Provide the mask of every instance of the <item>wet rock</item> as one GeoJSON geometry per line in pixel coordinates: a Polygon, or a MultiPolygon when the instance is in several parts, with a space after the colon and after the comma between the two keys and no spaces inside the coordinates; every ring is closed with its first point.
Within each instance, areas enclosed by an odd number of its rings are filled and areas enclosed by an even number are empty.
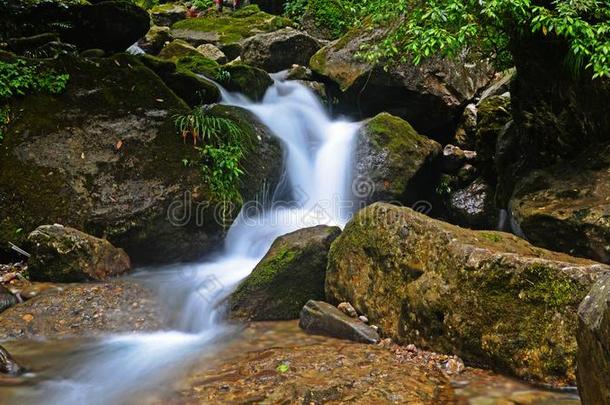
{"type": "Polygon", "coordinates": [[[500,96],[506,93],[510,92],[510,86],[512,82],[516,75],[516,69],[512,68],[505,71],[496,74],[495,78],[489,86],[481,93],[480,100],[483,100],[489,97],[494,96],[500,96]]]}
{"type": "Polygon", "coordinates": [[[302,308],[310,299],[319,300],[324,298],[324,282],[328,250],[332,241],[341,233],[338,227],[317,226],[312,228],[305,228],[280,237],[275,241],[266,255],[247,278],[241,283],[230,299],[230,316],[234,319],[253,321],[270,320],[282,320],[297,319],[302,308]]]}
{"type": "Polygon", "coordinates": [[[241,57],[244,62],[263,69],[269,72],[277,72],[289,68],[294,64],[303,65],[307,65],[310,59],[320,48],[318,41],[304,32],[288,27],[277,31],[256,35],[244,41],[241,57]]]}
{"type": "Polygon", "coordinates": [[[56,224],[40,226],[28,236],[28,249],[31,255],[28,261],[28,268],[31,279],[35,281],[70,282],[78,282],[104,279],[122,274],[131,270],[131,261],[124,251],[113,246],[107,240],[97,238],[72,228],[56,224]]]}
{"type": "MultiPolygon", "coordinates": [[[[43,62],[46,67],[71,74],[66,90],[60,95],[35,94],[15,100],[13,108],[20,113],[12,122],[0,150],[0,251],[8,253],[8,240],[21,246],[28,234],[41,224],[60,223],[108,240],[115,246],[124,249],[135,263],[173,262],[198,258],[202,251],[210,251],[220,244],[226,227],[239,212],[239,200],[228,216],[218,219],[215,200],[208,190],[196,165],[185,167],[183,160],[199,161],[199,152],[177,135],[173,115],[187,113],[190,109],[158,76],[142,63],[140,58],[122,54],[94,61],[68,57],[43,62]],[[24,230],[16,235],[15,230],[20,228],[24,230]]],[[[281,174],[281,150],[277,141],[253,115],[243,109],[216,105],[213,113],[234,118],[252,147],[243,159],[246,170],[241,188],[243,199],[247,201],[259,193],[264,183],[273,190],[281,174]]]]}
{"type": "Polygon", "coordinates": [[[311,58],[310,67],[314,72],[327,77],[338,85],[344,102],[356,112],[369,116],[385,111],[405,119],[419,132],[438,140],[447,140],[455,131],[455,125],[465,105],[482,89],[488,84],[494,72],[488,63],[464,53],[462,57],[457,59],[429,58],[416,66],[411,63],[395,64],[386,69],[382,63],[371,64],[356,57],[364,44],[370,44],[382,40],[386,33],[384,28],[373,29],[366,26],[353,29],[340,39],[324,47],[311,58]]]}
{"type": "Polygon", "coordinates": [[[168,27],[179,21],[187,18],[187,13],[188,9],[184,5],[180,4],[172,3],[168,3],[153,7],[150,11],[152,21],[155,25],[168,27]]]}
{"type": "Polygon", "coordinates": [[[89,49],[80,53],[80,56],[86,58],[98,58],[106,56],[106,52],[104,50],[100,49],[89,49]]]}
{"type": "Polygon", "coordinates": [[[14,295],[7,289],[0,285],[0,313],[14,305],[16,305],[19,301],[15,295],[14,295]]]}
{"type": "Polygon", "coordinates": [[[517,184],[509,206],[515,230],[521,234],[534,244],[547,248],[589,258],[610,264],[610,202],[607,198],[610,194],[610,144],[593,146],[576,159],[555,165],[543,170],[533,172],[517,184]]]}
{"type": "Polygon", "coordinates": [[[448,213],[451,223],[470,228],[479,229],[495,229],[498,223],[498,210],[495,204],[495,196],[494,189],[487,183],[483,179],[479,178],[463,189],[451,192],[449,196],[448,209],[448,213]]]}
{"type": "Polygon", "coordinates": [[[456,176],[459,182],[463,185],[472,183],[476,178],[478,171],[473,165],[467,163],[462,166],[457,172],[456,176]]]}
{"type": "Polygon", "coordinates": [[[299,326],[308,333],[317,334],[365,343],[377,343],[379,340],[379,335],[375,330],[361,321],[348,316],[333,306],[325,302],[310,300],[303,308],[300,315],[299,326]]]}
{"type": "Polygon", "coordinates": [[[171,36],[169,27],[158,26],[154,26],[150,28],[150,29],[144,38],[143,38],[138,42],[138,46],[145,52],[151,54],[156,55],[162,50],[165,45],[173,40],[172,36],[171,36]]]}
{"type": "Polygon", "coordinates": [[[577,337],[578,343],[577,368],[578,387],[583,405],[610,405],[610,382],[608,378],[610,372],[610,275],[599,280],[584,299],[579,308],[579,325],[577,337]]]}
{"type": "Polygon", "coordinates": [[[348,302],[342,302],[337,305],[337,307],[340,311],[353,318],[359,317],[357,312],[352,305],[348,302]]]}
{"type": "Polygon", "coordinates": [[[547,381],[574,382],[577,321],[577,307],[596,279],[610,271],[609,266],[537,248],[510,234],[488,231],[471,231],[429,218],[410,209],[378,203],[363,209],[355,216],[331,247],[326,280],[327,299],[333,302],[349,301],[398,343],[411,343],[443,352],[451,352],[469,361],[481,362],[521,377],[547,381]]]}
{"type": "Polygon", "coordinates": [[[297,80],[298,83],[308,88],[317,96],[321,103],[329,105],[329,98],[325,84],[320,82],[313,81],[297,80]]]}
{"type": "Polygon", "coordinates": [[[307,81],[312,80],[313,75],[311,70],[305,66],[299,65],[294,65],[286,72],[286,80],[294,80],[307,81]]]}
{"type": "Polygon", "coordinates": [[[441,163],[442,165],[442,169],[444,173],[454,174],[467,162],[473,162],[477,155],[476,152],[465,150],[463,150],[457,146],[449,144],[443,148],[441,163]]]}
{"type": "Polygon", "coordinates": [[[4,374],[12,376],[16,376],[22,374],[24,370],[12,357],[9,352],[0,345],[0,374],[4,374]]]}
{"type": "Polygon", "coordinates": [[[156,292],[132,281],[115,280],[101,283],[71,284],[56,284],[54,288],[10,308],[0,314],[0,340],[31,339],[43,338],[48,339],[64,338],[72,336],[98,336],[113,333],[150,331],[159,330],[168,326],[164,322],[164,312],[156,298],[156,292]]]}
{"type": "Polygon", "coordinates": [[[220,64],[223,64],[227,62],[227,58],[225,54],[219,49],[215,46],[211,44],[204,44],[197,47],[197,51],[201,53],[203,56],[220,64]]]}
{"type": "Polygon", "coordinates": [[[356,174],[352,189],[355,196],[366,204],[377,201],[390,201],[409,202],[421,198],[422,191],[428,189],[435,175],[433,164],[436,157],[440,154],[441,146],[436,142],[417,133],[409,123],[397,117],[384,112],[364,122],[358,135],[355,164],[356,174]]]}
{"type": "Polygon", "coordinates": [[[273,81],[267,72],[259,68],[241,63],[231,63],[222,68],[229,73],[230,77],[228,81],[222,84],[230,91],[238,91],[250,98],[251,100],[258,101],[262,100],[267,90],[273,83],[273,81]]]}

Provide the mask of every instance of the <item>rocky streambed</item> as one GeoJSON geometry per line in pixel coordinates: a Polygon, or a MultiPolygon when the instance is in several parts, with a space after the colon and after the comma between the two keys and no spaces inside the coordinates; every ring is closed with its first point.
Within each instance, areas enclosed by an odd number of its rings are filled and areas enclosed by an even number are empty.
{"type": "MultiPolygon", "coordinates": [[[[137,398],[138,403],[167,404],[236,403],[349,403],[470,404],[556,404],[575,405],[580,403],[576,394],[547,391],[485,370],[466,367],[462,370],[446,368],[447,357],[413,348],[403,348],[384,341],[378,345],[362,344],[320,336],[309,335],[300,330],[296,321],[260,322],[250,324],[230,342],[224,344],[212,355],[202,355],[185,366],[185,375],[177,381],[169,381],[165,391],[151,393],[137,398]]],[[[79,359],[79,347],[86,347],[94,341],[85,337],[59,340],[33,341],[24,340],[9,342],[4,344],[22,364],[29,368],[31,376],[0,380],[0,403],[11,403],[35,389],[39,382],[61,375],[62,364],[79,359]]]]}

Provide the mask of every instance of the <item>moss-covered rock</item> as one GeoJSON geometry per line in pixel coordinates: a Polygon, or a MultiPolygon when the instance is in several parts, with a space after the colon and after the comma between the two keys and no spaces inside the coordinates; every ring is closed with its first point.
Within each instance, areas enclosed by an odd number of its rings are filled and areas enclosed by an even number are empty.
{"type": "Polygon", "coordinates": [[[273,81],[267,72],[256,67],[241,63],[231,64],[226,65],[222,68],[229,73],[230,77],[223,85],[227,90],[239,92],[256,101],[262,100],[267,90],[273,83],[273,81]]]}
{"type": "MultiPolygon", "coordinates": [[[[71,75],[66,90],[59,95],[37,94],[11,101],[11,110],[18,112],[7,128],[5,138],[0,148],[0,254],[7,252],[8,240],[21,245],[27,234],[42,224],[60,223],[109,240],[113,245],[125,249],[135,263],[196,259],[201,253],[216,247],[226,225],[215,220],[214,203],[196,165],[184,165],[184,161],[199,161],[198,152],[177,135],[173,115],[188,113],[188,106],[172,92],[154,72],[143,65],[137,57],[118,55],[107,59],[83,59],[68,57],[47,61],[45,66],[71,75]]],[[[219,113],[235,116],[252,146],[243,161],[249,165],[242,189],[243,199],[250,200],[266,183],[274,185],[280,175],[281,155],[278,143],[254,117],[243,109],[222,106],[219,113]]]]}
{"type": "Polygon", "coordinates": [[[386,29],[374,29],[365,26],[353,29],[338,40],[324,47],[311,58],[310,66],[314,72],[326,77],[337,85],[340,91],[338,95],[350,110],[369,116],[385,111],[405,119],[419,132],[435,139],[447,139],[454,133],[456,124],[465,104],[490,82],[493,71],[488,63],[473,55],[464,54],[463,58],[451,59],[431,57],[416,66],[411,63],[403,63],[385,67],[383,63],[371,64],[357,57],[363,45],[382,41],[386,34],[386,29]]]}
{"type": "Polygon", "coordinates": [[[145,52],[149,54],[157,55],[163,48],[165,44],[171,42],[173,38],[171,36],[169,27],[157,26],[152,26],[146,35],[138,42],[138,46],[145,52]]]}
{"type": "Polygon", "coordinates": [[[141,59],[145,65],[158,74],[165,83],[174,93],[185,101],[188,105],[192,107],[203,104],[211,104],[220,101],[220,92],[215,84],[203,78],[186,69],[176,67],[174,63],[149,56],[144,56],[141,59]]]}
{"type": "Polygon", "coordinates": [[[534,244],[551,249],[557,250],[607,263],[610,263],[610,164],[610,144],[592,146],[576,159],[552,166],[547,169],[532,172],[518,183],[511,199],[509,208],[517,231],[534,244]]]}
{"type": "Polygon", "coordinates": [[[271,32],[292,25],[291,21],[283,17],[268,14],[259,10],[257,6],[253,5],[244,8],[232,14],[212,14],[197,18],[193,18],[178,22],[172,26],[172,35],[176,38],[183,39],[196,46],[206,43],[223,44],[234,43],[262,32],[271,32]]]}
{"type": "Polygon", "coordinates": [[[360,211],[331,246],[326,281],[327,298],[334,303],[349,301],[360,313],[366,313],[372,323],[379,325],[383,335],[391,337],[401,343],[411,343],[438,351],[454,353],[471,362],[480,363],[522,377],[541,381],[574,383],[575,373],[577,307],[596,279],[610,271],[609,266],[537,248],[510,234],[488,231],[471,231],[429,218],[410,209],[377,203],[360,211]]]}
{"type": "Polygon", "coordinates": [[[124,251],[113,246],[106,240],[97,238],[69,227],[56,224],[40,226],[28,236],[28,250],[31,256],[28,261],[28,270],[31,280],[36,281],[67,282],[101,281],[109,277],[123,274],[131,269],[131,261],[124,251]]]}
{"type": "Polygon", "coordinates": [[[184,5],[175,3],[167,3],[154,6],[150,11],[151,18],[154,24],[161,26],[170,26],[178,21],[183,20],[187,18],[187,13],[188,9],[184,5]]]}
{"type": "Polygon", "coordinates": [[[390,201],[407,203],[422,197],[424,190],[432,184],[434,175],[433,161],[441,150],[441,146],[436,142],[417,133],[409,123],[398,117],[385,113],[381,113],[363,124],[358,135],[355,164],[357,176],[354,185],[354,192],[366,204],[377,201],[390,201]]]}
{"type": "Polygon", "coordinates": [[[196,74],[201,74],[206,76],[210,78],[215,78],[220,67],[218,63],[212,60],[207,58],[198,52],[197,54],[190,54],[186,56],[182,56],[177,59],[176,62],[177,67],[181,70],[187,70],[192,72],[196,74]]]}
{"type": "Polygon", "coordinates": [[[577,358],[578,368],[577,373],[579,394],[584,405],[610,405],[610,381],[608,377],[610,373],[610,276],[606,276],[594,285],[579,307],[579,325],[577,338],[578,342],[578,353],[577,358]]]}
{"type": "Polygon", "coordinates": [[[204,57],[196,48],[185,41],[179,39],[175,39],[168,44],[160,51],[158,56],[163,59],[175,61],[182,57],[193,56],[199,56],[204,57]]]}
{"type": "Polygon", "coordinates": [[[340,229],[336,227],[318,226],[311,228],[305,228],[280,237],[274,242],[269,251],[253,271],[251,275],[242,282],[230,299],[231,318],[250,321],[298,319],[301,309],[310,300],[324,300],[324,283],[328,251],[331,243],[340,234],[340,229]]]}
{"type": "Polygon", "coordinates": [[[259,34],[246,39],[243,43],[243,48],[241,54],[242,61],[246,63],[263,69],[269,72],[276,72],[290,68],[293,64],[302,65],[307,65],[310,59],[320,48],[319,42],[308,34],[304,32],[288,27],[283,29],[268,33],[259,34]]]}

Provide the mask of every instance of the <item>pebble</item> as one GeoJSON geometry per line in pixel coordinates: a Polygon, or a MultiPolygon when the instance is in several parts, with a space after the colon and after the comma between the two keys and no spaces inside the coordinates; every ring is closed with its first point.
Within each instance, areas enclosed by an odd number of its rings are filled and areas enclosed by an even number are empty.
{"type": "Polygon", "coordinates": [[[358,319],[365,323],[368,323],[369,321],[367,317],[363,315],[362,315],[358,317],[358,319]]]}
{"type": "Polygon", "coordinates": [[[353,318],[359,317],[358,316],[357,312],[355,309],[349,302],[342,302],[336,307],[340,310],[347,315],[353,318]]]}
{"type": "Polygon", "coordinates": [[[460,374],[464,369],[465,368],[464,364],[460,359],[456,358],[451,358],[445,362],[444,367],[446,373],[450,375],[456,374],[460,374]]]}
{"type": "Polygon", "coordinates": [[[410,352],[415,352],[417,351],[417,347],[413,344],[410,344],[406,346],[406,350],[410,352]]]}

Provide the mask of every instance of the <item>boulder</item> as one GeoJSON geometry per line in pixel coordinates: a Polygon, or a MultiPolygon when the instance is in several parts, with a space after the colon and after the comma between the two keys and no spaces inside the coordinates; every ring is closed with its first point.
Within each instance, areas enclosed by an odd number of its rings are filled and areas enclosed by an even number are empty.
{"type": "MultiPolygon", "coordinates": [[[[227,223],[220,222],[215,212],[216,201],[202,178],[198,164],[186,165],[182,161],[199,162],[199,153],[177,134],[173,115],[189,113],[188,106],[172,92],[154,72],[142,64],[139,58],[124,54],[93,61],[69,57],[46,61],[47,67],[70,75],[66,90],[59,95],[35,94],[11,101],[11,109],[22,112],[8,126],[0,152],[0,254],[7,252],[8,240],[20,245],[28,234],[41,224],[60,223],[109,240],[113,245],[124,249],[135,263],[152,263],[194,259],[218,246],[227,223]]],[[[265,184],[273,189],[281,174],[281,148],[269,131],[248,112],[236,107],[216,106],[213,113],[234,119],[252,146],[243,160],[245,171],[241,193],[245,201],[252,199],[265,184]]],[[[238,202],[229,220],[238,213],[238,202]]]]}
{"type": "Polygon", "coordinates": [[[81,50],[85,49],[100,48],[110,52],[123,51],[144,36],[149,29],[150,19],[147,12],[129,1],[103,1],[92,4],[83,0],[50,0],[46,1],[16,0],[10,0],[8,9],[0,18],[0,40],[17,37],[32,36],[39,34],[51,32],[58,33],[63,42],[74,44],[81,50]]]}
{"type": "Polygon", "coordinates": [[[324,299],[324,283],[328,250],[332,241],[341,233],[338,227],[321,226],[305,228],[277,238],[265,256],[252,272],[239,286],[230,299],[230,308],[231,318],[250,321],[298,319],[300,311],[309,300],[319,300],[324,299]]]}
{"type": "Polygon", "coordinates": [[[578,305],[598,278],[610,271],[609,266],[537,248],[510,234],[488,231],[471,231],[433,219],[409,209],[381,203],[377,203],[359,211],[331,247],[326,282],[327,299],[332,303],[348,301],[361,313],[366,313],[371,323],[379,326],[383,333],[400,343],[410,343],[436,351],[453,353],[468,361],[489,366],[519,377],[557,383],[573,383],[575,376],[577,317],[578,305]]]}
{"type": "Polygon", "coordinates": [[[578,389],[583,405],[610,405],[610,381],[608,377],[610,373],[610,275],[599,280],[584,299],[579,308],[579,325],[577,337],[578,345],[577,363],[578,367],[577,371],[578,389]]]}
{"type": "Polygon", "coordinates": [[[299,325],[305,332],[312,334],[317,334],[364,343],[374,344],[380,340],[379,336],[375,329],[356,318],[353,318],[345,314],[334,306],[322,301],[309,300],[302,309],[300,316],[299,325]]]}
{"type": "Polygon", "coordinates": [[[501,164],[498,168],[500,198],[503,205],[507,204],[516,183],[532,170],[541,169],[560,162],[574,159],[594,143],[606,143],[610,141],[610,117],[607,106],[610,95],[610,78],[591,79],[591,71],[584,69],[578,75],[571,69],[566,69],[565,60],[571,57],[569,48],[563,39],[552,36],[546,36],[542,33],[530,34],[523,32],[519,37],[515,38],[511,50],[517,73],[511,86],[511,110],[514,120],[513,128],[502,141],[501,164]]]}
{"type": "Polygon", "coordinates": [[[150,21],[148,13],[136,5],[126,1],[104,1],[99,3],[81,7],[76,10],[73,17],[73,26],[61,35],[65,42],[74,44],[83,49],[99,48],[109,52],[122,52],[135,43],[147,33],[150,27],[150,21]]]}
{"type": "Polygon", "coordinates": [[[229,75],[228,80],[222,83],[227,90],[240,92],[250,98],[251,100],[258,101],[262,100],[267,90],[273,83],[273,81],[267,72],[259,68],[241,63],[233,63],[224,66],[223,68],[229,75]]]}
{"type": "Polygon", "coordinates": [[[610,200],[610,144],[592,146],[581,155],[573,160],[558,164],[545,169],[532,172],[517,184],[509,205],[515,231],[522,235],[534,244],[547,248],[589,258],[606,263],[610,263],[610,200]]]}
{"type": "Polygon", "coordinates": [[[151,18],[154,24],[160,26],[166,26],[168,27],[179,21],[187,18],[187,13],[188,11],[187,7],[181,4],[171,3],[166,3],[153,7],[150,11],[151,18]]]}
{"type": "Polygon", "coordinates": [[[333,81],[339,87],[341,99],[352,109],[366,116],[371,116],[384,110],[407,120],[419,132],[438,140],[446,140],[453,134],[463,108],[473,97],[489,83],[493,72],[488,62],[467,53],[456,59],[433,57],[424,60],[417,66],[410,63],[401,63],[387,67],[382,63],[372,64],[356,57],[364,45],[383,40],[386,34],[385,29],[373,29],[369,27],[354,28],[338,40],[324,47],[311,58],[310,65],[313,71],[333,81]]]}
{"type": "Polygon", "coordinates": [[[310,59],[320,48],[318,41],[306,33],[288,27],[277,31],[256,35],[249,38],[244,41],[241,56],[243,62],[259,67],[269,72],[276,72],[290,68],[294,64],[303,65],[307,65],[310,59]]]}
{"type": "Polygon", "coordinates": [[[23,373],[24,369],[15,361],[7,350],[0,346],[0,374],[10,375],[11,376],[15,376],[23,373]]]}
{"type": "Polygon", "coordinates": [[[150,27],[150,29],[144,38],[143,38],[138,42],[138,46],[145,52],[151,54],[156,55],[162,50],[166,43],[171,42],[173,38],[171,36],[170,31],[168,27],[156,26],[150,27]]]}
{"type": "Polygon", "coordinates": [[[483,179],[479,178],[472,182],[467,187],[450,192],[449,197],[448,210],[448,214],[450,222],[464,227],[476,229],[496,229],[499,221],[499,211],[496,207],[495,202],[495,190],[487,183],[483,179]]]}
{"type": "Polygon", "coordinates": [[[510,105],[511,101],[510,96],[504,95],[499,96],[490,96],[482,100],[477,106],[477,122],[475,136],[475,149],[477,152],[477,167],[488,181],[495,183],[497,177],[495,160],[496,150],[498,139],[505,129],[506,125],[512,120],[510,105]]]}
{"type": "Polygon", "coordinates": [[[220,64],[223,64],[227,62],[227,58],[225,54],[219,49],[215,46],[211,44],[203,44],[196,48],[203,56],[220,64]]]}
{"type": "Polygon", "coordinates": [[[194,73],[185,69],[177,68],[174,63],[162,60],[149,56],[145,56],[140,59],[145,65],[155,72],[174,93],[192,107],[203,104],[211,104],[220,101],[220,91],[216,85],[210,81],[198,76],[194,73]]]}
{"type": "Polygon", "coordinates": [[[225,54],[229,55],[221,46],[237,43],[244,39],[260,33],[274,31],[292,25],[291,21],[283,17],[271,15],[261,11],[256,5],[251,5],[229,14],[218,14],[214,13],[196,18],[192,18],[174,23],[171,33],[174,38],[182,39],[196,46],[206,43],[211,43],[218,46],[225,54]]]}
{"type": "Polygon", "coordinates": [[[440,153],[441,147],[438,143],[417,133],[409,123],[397,117],[384,112],[364,122],[358,134],[355,163],[356,176],[353,185],[353,193],[362,203],[366,204],[377,201],[390,201],[407,203],[421,198],[421,191],[431,184],[434,176],[433,163],[435,159],[440,153]]]}
{"type": "Polygon", "coordinates": [[[293,80],[308,81],[313,80],[313,74],[311,70],[305,66],[295,64],[295,65],[291,66],[286,73],[285,80],[293,80]]]}
{"type": "Polygon", "coordinates": [[[475,139],[477,123],[477,107],[475,103],[470,103],[464,109],[452,141],[459,147],[467,149],[474,149],[476,141],[475,139]]]}
{"type": "Polygon", "coordinates": [[[28,235],[28,252],[32,255],[28,261],[28,270],[31,280],[36,281],[67,282],[100,281],[110,277],[120,275],[131,270],[131,262],[124,250],[115,247],[105,239],[99,239],[78,230],[61,225],[42,225],[28,235]]]}
{"type": "Polygon", "coordinates": [[[185,41],[179,39],[175,39],[167,44],[158,54],[159,58],[175,61],[180,58],[190,56],[204,56],[196,48],[185,41]]]}
{"type": "Polygon", "coordinates": [[[296,82],[307,88],[313,92],[317,97],[322,104],[329,105],[329,98],[325,84],[320,82],[315,81],[301,80],[296,80],[296,82]]]}

